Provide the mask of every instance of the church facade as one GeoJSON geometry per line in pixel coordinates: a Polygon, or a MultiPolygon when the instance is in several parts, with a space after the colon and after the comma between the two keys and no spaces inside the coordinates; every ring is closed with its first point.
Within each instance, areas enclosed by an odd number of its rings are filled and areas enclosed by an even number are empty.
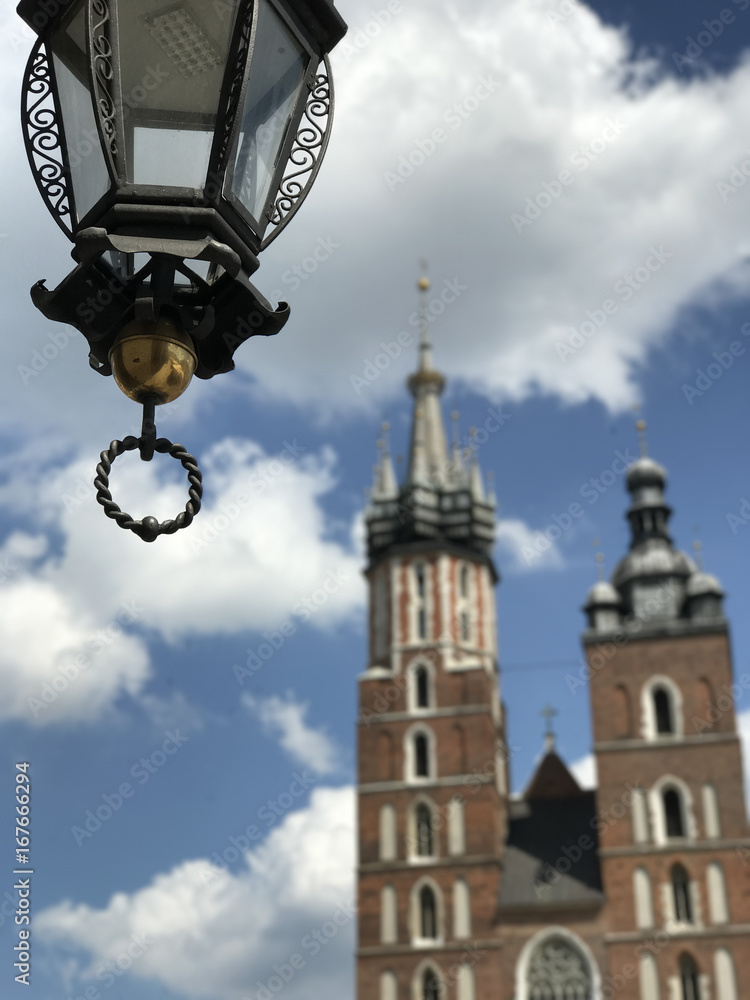
{"type": "Polygon", "coordinates": [[[644,455],[628,469],[632,545],[609,582],[599,581],[589,593],[582,641],[587,661],[598,788],[583,791],[555,751],[553,737],[523,796],[510,796],[505,711],[500,695],[494,593],[499,577],[492,558],[496,504],[484,487],[478,461],[447,445],[440,403],[445,378],[435,370],[425,327],[417,372],[408,380],[415,407],[405,482],[397,483],[387,445],[383,447],[366,516],[370,602],[368,667],[359,680],[359,826],[357,1000],[744,1000],[750,1000],[750,835],[744,803],[741,751],[735,716],[736,688],[720,585],[670,541],[665,469],[644,455]]]}

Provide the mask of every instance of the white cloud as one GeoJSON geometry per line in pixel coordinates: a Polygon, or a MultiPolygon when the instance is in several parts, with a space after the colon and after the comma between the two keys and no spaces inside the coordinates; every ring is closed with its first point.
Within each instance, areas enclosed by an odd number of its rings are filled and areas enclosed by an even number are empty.
{"type": "MultiPolygon", "coordinates": [[[[330,449],[308,455],[302,442],[289,441],[275,457],[251,441],[236,439],[217,442],[201,460],[212,493],[190,529],[147,546],[101,515],[94,501],[87,462],[56,469],[16,466],[0,493],[0,501],[14,513],[34,517],[45,533],[33,537],[15,533],[0,550],[3,577],[0,625],[5,639],[0,652],[0,717],[25,719],[34,723],[94,721],[114,705],[122,691],[139,696],[150,675],[148,650],[131,628],[157,631],[168,641],[187,635],[229,634],[274,627],[285,621],[325,629],[356,618],[365,600],[358,553],[329,538],[321,498],[333,488],[335,459],[330,449]],[[59,548],[49,548],[50,538],[62,538],[59,548]]],[[[188,496],[183,470],[130,458],[113,471],[112,490],[122,507],[138,517],[148,512],[162,518],[178,514],[188,496]]]]}
{"type": "Polygon", "coordinates": [[[497,544],[512,558],[511,568],[518,571],[533,571],[539,569],[558,569],[564,567],[564,560],[556,543],[549,540],[541,531],[532,529],[521,519],[502,519],[497,522],[496,529],[497,544]]]}
{"type": "Polygon", "coordinates": [[[94,980],[107,962],[125,954],[135,938],[145,939],[148,947],[133,961],[132,974],[159,983],[187,997],[215,1000],[268,1000],[262,989],[282,966],[284,974],[293,973],[283,992],[287,1000],[300,1000],[327,995],[351,999],[354,943],[355,796],[352,788],[314,790],[308,807],[288,815],[260,847],[246,854],[246,866],[237,875],[219,871],[206,860],[190,860],[155,878],[151,884],[131,894],[116,893],[103,910],[67,901],[39,913],[35,929],[47,942],[86,952],[91,957],[77,965],[81,978],[94,980]],[[302,966],[296,972],[290,965],[293,954],[301,957],[302,966]]]}
{"type": "Polygon", "coordinates": [[[596,762],[594,754],[590,753],[569,765],[569,769],[581,787],[587,790],[597,788],[597,773],[596,762]]]}
{"type": "MultiPolygon", "coordinates": [[[[542,391],[576,403],[593,396],[612,409],[626,407],[637,397],[637,368],[652,347],[659,346],[685,306],[697,300],[724,301],[740,292],[739,248],[747,236],[748,204],[745,189],[723,203],[716,186],[744,156],[750,129],[750,60],[726,76],[691,80],[657,76],[654,64],[633,58],[626,35],[604,24],[582,3],[559,27],[550,26],[548,0],[446,0],[413,3],[356,56],[342,46],[334,55],[338,106],[333,142],[315,191],[295,223],[266,255],[260,282],[293,302],[283,358],[271,342],[254,345],[239,360],[258,380],[258,391],[334,409],[381,405],[384,398],[402,391],[402,378],[413,365],[415,350],[407,350],[358,393],[351,382],[400,331],[415,332],[410,319],[417,306],[410,269],[428,247],[435,298],[446,280],[457,279],[466,288],[436,321],[434,334],[440,367],[493,397],[518,398],[542,391]],[[306,281],[288,271],[311,254],[319,238],[331,235],[339,245],[306,281]],[[596,331],[564,361],[555,346],[590,322],[596,331]],[[529,210],[539,217],[518,231],[513,219],[537,200],[550,207],[529,210]],[[498,84],[484,101],[474,96],[483,78],[498,84]],[[431,132],[439,127],[447,138],[429,153],[431,132]],[[638,269],[641,277],[629,291],[626,277],[638,269]],[[611,298],[617,311],[607,317],[603,305],[611,298]],[[350,316],[356,316],[357,336],[352,336],[350,316]],[[558,182],[566,170],[572,183],[558,182]]],[[[352,35],[373,16],[363,1],[347,7],[352,35]]]]}
{"type": "Polygon", "coordinates": [[[320,774],[329,774],[336,770],[338,753],[335,745],[324,731],[315,729],[306,724],[308,705],[297,702],[289,691],[285,699],[275,696],[260,698],[245,692],[241,700],[246,709],[260,721],[266,734],[277,739],[282,748],[295,760],[310,767],[320,774]]]}

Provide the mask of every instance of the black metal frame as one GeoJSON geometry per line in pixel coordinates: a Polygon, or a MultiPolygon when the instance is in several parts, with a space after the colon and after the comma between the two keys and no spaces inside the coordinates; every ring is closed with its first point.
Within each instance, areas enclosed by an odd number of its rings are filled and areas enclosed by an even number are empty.
{"type": "MultiPolygon", "coordinates": [[[[166,188],[127,184],[126,150],[118,150],[117,137],[124,134],[122,106],[113,66],[117,5],[121,0],[88,0],[88,69],[94,115],[110,179],[110,190],[78,221],[74,192],[52,60],[45,41],[48,35],[69,13],[63,5],[53,22],[48,18],[26,66],[22,103],[22,118],[25,146],[32,173],[49,211],[69,238],[75,240],[78,232],[95,226],[116,234],[123,215],[127,224],[146,230],[165,224],[159,219],[172,207],[173,223],[190,224],[191,217],[200,216],[199,226],[240,254],[246,274],[257,269],[257,254],[275,239],[298,211],[314,183],[328,145],[334,110],[334,96],[328,56],[318,48],[318,65],[310,38],[324,34],[321,24],[327,22],[327,43],[331,48],[346,29],[329,0],[307,1],[306,21],[288,0],[267,0],[294,32],[312,58],[305,79],[306,99],[299,100],[278,158],[278,165],[262,217],[253,221],[227,189],[228,164],[235,148],[257,24],[258,0],[239,0],[237,26],[231,42],[204,190],[197,199],[195,189],[166,188]],[[44,141],[59,149],[59,163],[48,155],[53,147],[43,148],[44,141]]],[[[33,27],[39,0],[22,0],[18,10],[33,27]]]]}

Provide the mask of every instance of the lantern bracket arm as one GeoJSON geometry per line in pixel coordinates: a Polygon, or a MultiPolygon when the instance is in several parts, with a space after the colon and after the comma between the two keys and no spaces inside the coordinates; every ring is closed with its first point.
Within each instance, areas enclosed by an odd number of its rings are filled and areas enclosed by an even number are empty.
{"type": "Polygon", "coordinates": [[[209,234],[201,234],[192,239],[155,237],[143,232],[123,233],[109,233],[104,228],[92,227],[76,233],[75,246],[72,255],[75,260],[88,263],[109,251],[131,254],[141,253],[162,254],[189,260],[203,260],[220,266],[235,279],[243,267],[240,257],[232,248],[216,240],[209,234]]]}

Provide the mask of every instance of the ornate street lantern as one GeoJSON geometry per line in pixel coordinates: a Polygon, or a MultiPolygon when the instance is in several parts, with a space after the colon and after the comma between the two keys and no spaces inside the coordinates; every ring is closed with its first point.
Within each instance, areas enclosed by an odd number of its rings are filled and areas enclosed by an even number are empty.
{"type": "Polygon", "coordinates": [[[143,406],[143,435],[113,442],[97,467],[97,498],[109,516],[147,541],[189,524],[201,506],[201,476],[194,459],[183,448],[155,435],[154,407],[179,397],[194,375],[206,379],[234,368],[233,351],[250,336],[277,334],[290,314],[285,302],[273,308],[247,279],[258,268],[258,255],[292,219],[317,175],[330,133],[334,97],[327,55],[347,30],[330,0],[24,0],[17,12],[39,34],[25,72],[22,113],[28,157],[39,191],[58,224],[73,242],[74,270],[52,291],[40,280],[32,290],[32,300],[47,318],[77,327],[89,342],[91,366],[102,375],[113,375],[120,389],[143,406]],[[145,461],[156,451],[177,457],[189,473],[190,501],[176,519],[161,524],[152,516],[137,522],[115,504],[108,489],[109,469],[116,456],[137,448],[145,461]]]}

